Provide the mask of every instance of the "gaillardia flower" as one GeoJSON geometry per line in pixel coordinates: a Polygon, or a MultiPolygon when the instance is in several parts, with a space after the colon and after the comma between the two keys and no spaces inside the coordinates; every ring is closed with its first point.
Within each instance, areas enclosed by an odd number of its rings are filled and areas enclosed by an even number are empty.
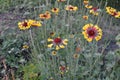
{"type": "Polygon", "coordinates": [[[55,36],[55,32],[50,32],[50,36],[52,37],[55,36]]]}
{"type": "Polygon", "coordinates": [[[23,49],[28,49],[30,47],[27,45],[23,45],[23,49]]]}
{"type": "Polygon", "coordinates": [[[51,17],[51,13],[48,11],[47,11],[43,14],[41,14],[38,16],[42,19],[50,19],[51,17]]]}
{"type": "Polygon", "coordinates": [[[65,2],[67,0],[56,0],[59,2],[65,2]]]}
{"type": "Polygon", "coordinates": [[[67,46],[68,40],[66,39],[62,39],[59,37],[52,39],[48,38],[48,42],[50,42],[50,44],[48,44],[48,48],[56,47],[54,48],[57,50],[58,50],[62,48],[65,48],[66,44],[67,46]]]}
{"type": "Polygon", "coordinates": [[[89,1],[87,0],[85,0],[83,1],[84,5],[88,5],[89,3],[89,1]]]}
{"type": "Polygon", "coordinates": [[[65,9],[68,11],[77,11],[78,9],[78,7],[77,6],[67,5],[65,9]]]}
{"type": "Polygon", "coordinates": [[[52,10],[51,11],[56,14],[58,14],[59,10],[59,8],[52,8],[52,10]]]}
{"type": "Polygon", "coordinates": [[[18,26],[20,30],[25,30],[30,28],[31,26],[28,20],[25,20],[21,22],[18,22],[18,26]]]}
{"type": "Polygon", "coordinates": [[[106,7],[106,12],[111,15],[115,17],[116,18],[120,18],[120,11],[118,11],[115,9],[111,7],[106,7]]]}
{"type": "Polygon", "coordinates": [[[117,12],[116,9],[115,9],[111,7],[106,7],[106,12],[112,15],[113,15],[117,12]]]}
{"type": "Polygon", "coordinates": [[[88,20],[88,16],[86,15],[84,15],[83,18],[84,20],[88,20]]]}
{"type": "Polygon", "coordinates": [[[96,16],[99,14],[100,9],[99,9],[95,7],[91,9],[90,12],[92,14],[96,16]]]}
{"type": "Polygon", "coordinates": [[[63,74],[68,72],[69,68],[69,67],[61,65],[59,68],[61,76],[62,74],[63,76],[63,74]]]}
{"type": "Polygon", "coordinates": [[[89,24],[85,24],[87,25],[83,26],[83,30],[82,34],[83,34],[85,39],[89,42],[90,42],[94,39],[97,41],[101,39],[102,35],[102,31],[97,25],[89,24]]]}
{"type": "Polygon", "coordinates": [[[31,26],[35,27],[39,27],[42,26],[41,22],[39,21],[33,20],[29,19],[31,20],[28,20],[31,26]]]}

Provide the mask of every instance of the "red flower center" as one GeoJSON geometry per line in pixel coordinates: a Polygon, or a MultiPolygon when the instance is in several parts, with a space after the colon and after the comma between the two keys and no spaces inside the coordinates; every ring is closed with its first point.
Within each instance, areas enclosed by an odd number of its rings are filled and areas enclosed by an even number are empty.
{"type": "Polygon", "coordinates": [[[94,38],[95,37],[97,32],[96,33],[96,29],[92,28],[88,30],[87,33],[89,37],[93,37],[94,38]]]}
{"type": "Polygon", "coordinates": [[[94,12],[95,12],[99,9],[95,7],[96,8],[92,8],[94,12]]]}
{"type": "Polygon", "coordinates": [[[54,11],[57,11],[57,8],[54,8],[54,11]]]}
{"type": "Polygon", "coordinates": [[[60,0],[58,1],[63,2],[65,0],[60,0]]]}
{"type": "Polygon", "coordinates": [[[62,39],[60,38],[55,38],[53,42],[56,44],[60,44],[62,41],[62,39]]]}
{"type": "Polygon", "coordinates": [[[73,7],[70,6],[69,9],[73,10],[73,7]]]}
{"type": "Polygon", "coordinates": [[[66,67],[65,66],[61,66],[60,69],[61,71],[65,71],[66,67]]]}
{"type": "Polygon", "coordinates": [[[56,33],[53,32],[51,32],[50,35],[52,36],[56,33]]]}
{"type": "Polygon", "coordinates": [[[113,16],[116,16],[117,14],[117,12],[115,12],[114,11],[113,16]]]}
{"type": "Polygon", "coordinates": [[[43,17],[47,18],[46,17],[48,16],[44,14],[43,17]]]}
{"type": "Polygon", "coordinates": [[[24,22],[22,25],[26,27],[28,26],[27,22],[24,22]]]}

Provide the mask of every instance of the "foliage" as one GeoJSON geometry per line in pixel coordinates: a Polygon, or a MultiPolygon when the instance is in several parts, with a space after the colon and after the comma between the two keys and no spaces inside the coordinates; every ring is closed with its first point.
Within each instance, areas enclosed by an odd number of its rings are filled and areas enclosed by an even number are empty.
{"type": "MultiPolygon", "coordinates": [[[[47,0],[43,1],[35,0],[35,2],[28,0],[23,1],[19,0],[14,5],[21,10],[23,10],[24,14],[23,16],[26,16],[26,19],[18,22],[18,28],[13,31],[5,33],[1,37],[2,42],[0,46],[1,52],[0,50],[1,62],[1,79],[3,79],[6,74],[8,78],[13,80],[17,80],[21,79],[26,80],[119,80],[120,78],[119,73],[120,75],[120,54],[119,47],[114,50],[116,51],[110,51],[112,50],[107,51],[106,48],[108,47],[109,43],[112,39],[108,39],[105,35],[104,28],[111,29],[112,23],[114,19],[112,18],[120,19],[119,10],[108,8],[106,12],[107,0],[101,6],[102,1],[97,1],[94,3],[90,2],[86,3],[81,0],[78,0],[79,3],[75,3],[78,1],[73,1],[69,0],[65,1],[59,1],[47,0]],[[109,24],[105,27],[101,25],[103,17],[105,23],[109,20],[109,24]],[[99,44],[99,40],[104,41],[104,44],[99,44]],[[9,74],[8,73],[10,69],[14,70],[14,74],[11,70],[9,74]]],[[[10,0],[11,5],[9,7],[13,5],[12,0],[10,0]]],[[[116,42],[119,42],[117,35],[116,42]]],[[[4,6],[6,3],[4,1],[4,6]]]]}

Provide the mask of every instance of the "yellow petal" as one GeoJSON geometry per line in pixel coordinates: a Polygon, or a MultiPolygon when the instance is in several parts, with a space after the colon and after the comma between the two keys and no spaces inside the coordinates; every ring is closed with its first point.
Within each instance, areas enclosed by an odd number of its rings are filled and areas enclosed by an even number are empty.
{"type": "Polygon", "coordinates": [[[87,38],[87,41],[90,42],[92,41],[92,38],[87,38]]]}
{"type": "Polygon", "coordinates": [[[67,42],[65,41],[62,42],[64,43],[62,44],[67,45],[67,42]]]}
{"type": "Polygon", "coordinates": [[[94,15],[96,15],[96,16],[100,14],[97,12],[95,12],[94,15]]]}
{"type": "Polygon", "coordinates": [[[64,45],[60,45],[60,48],[65,48],[65,46],[64,45]]]}
{"type": "Polygon", "coordinates": [[[47,38],[48,42],[52,42],[54,40],[49,38],[48,39],[47,38]]]}
{"type": "Polygon", "coordinates": [[[52,44],[50,44],[49,43],[48,48],[50,48],[54,45],[52,44]]]}
{"type": "Polygon", "coordinates": [[[68,42],[68,39],[64,39],[65,42],[68,42]]]}
{"type": "Polygon", "coordinates": [[[77,9],[78,11],[78,7],[74,7],[75,12],[77,9]]]}
{"type": "Polygon", "coordinates": [[[95,37],[96,42],[97,41],[101,39],[101,36],[96,36],[98,37],[95,37]]]}
{"type": "Polygon", "coordinates": [[[61,49],[60,48],[57,44],[56,49],[57,50],[61,49]]]}
{"type": "Polygon", "coordinates": [[[86,30],[88,27],[86,24],[83,28],[83,30],[86,30]]]}
{"type": "Polygon", "coordinates": [[[93,13],[93,10],[90,10],[90,13],[93,13]]]}

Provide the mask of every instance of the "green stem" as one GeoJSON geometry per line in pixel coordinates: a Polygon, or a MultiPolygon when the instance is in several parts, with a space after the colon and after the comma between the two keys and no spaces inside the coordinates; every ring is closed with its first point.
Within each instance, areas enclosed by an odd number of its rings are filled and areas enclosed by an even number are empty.
{"type": "MultiPolygon", "coordinates": [[[[33,38],[31,28],[29,31],[31,41],[33,48],[34,56],[37,52],[37,48],[35,46],[34,39],[33,38]]],[[[36,54],[36,56],[37,56],[37,55],[36,54]]]]}

